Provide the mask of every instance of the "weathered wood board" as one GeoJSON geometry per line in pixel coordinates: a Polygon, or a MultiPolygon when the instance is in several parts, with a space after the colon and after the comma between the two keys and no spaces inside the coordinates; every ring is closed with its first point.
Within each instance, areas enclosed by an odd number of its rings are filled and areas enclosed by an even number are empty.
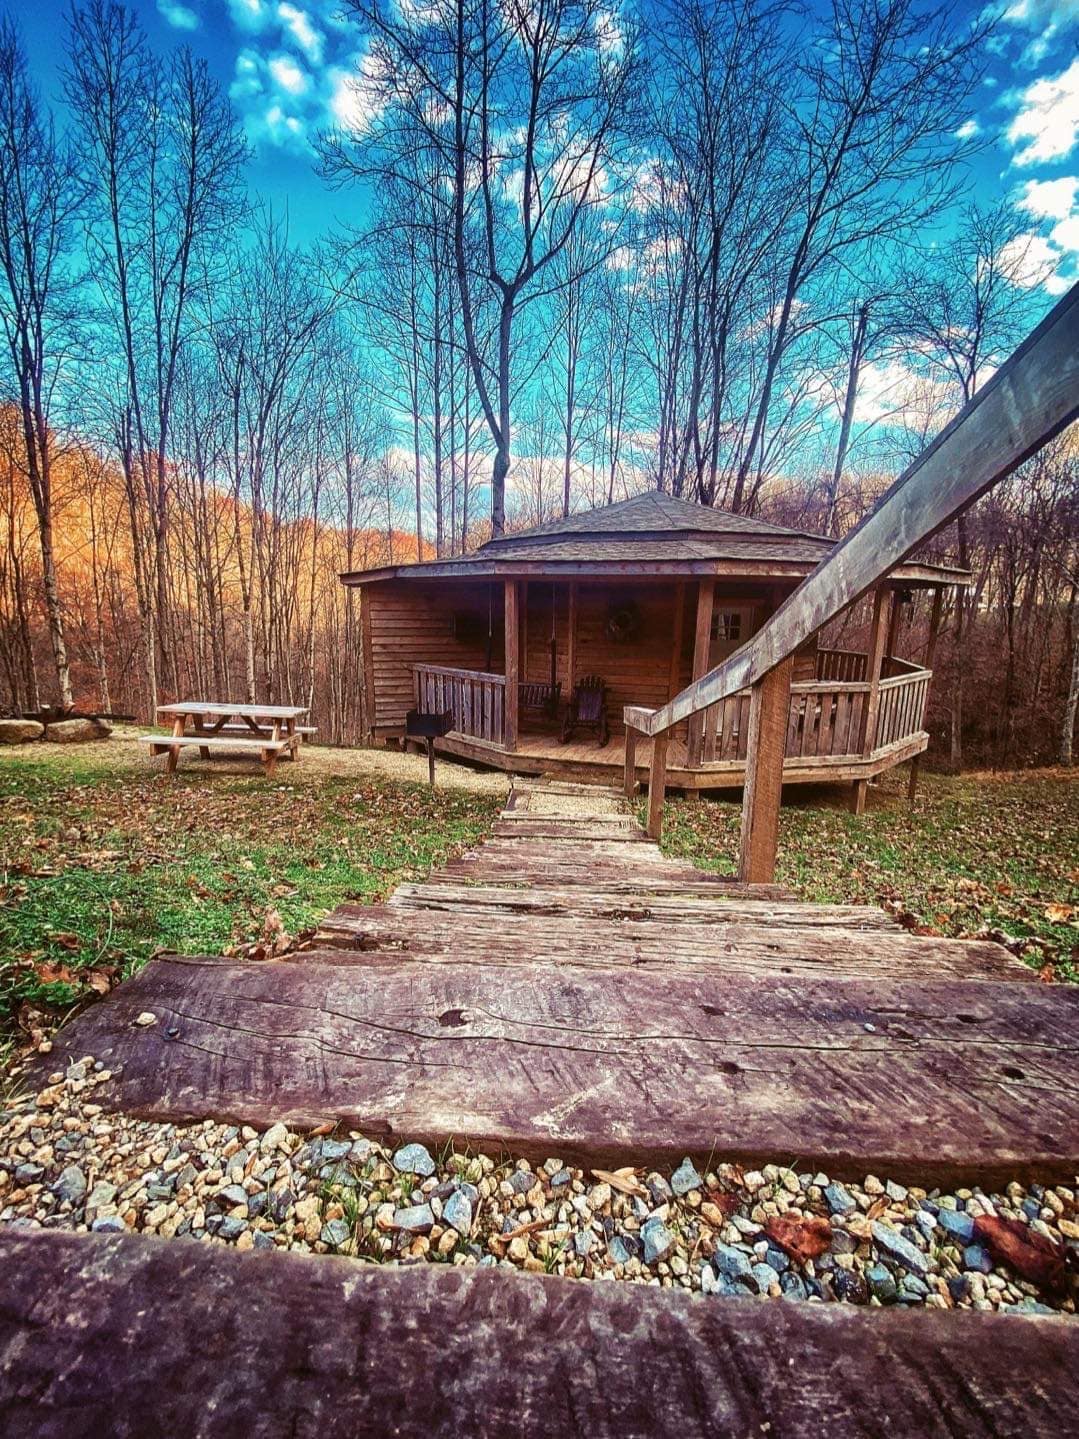
{"type": "Polygon", "coordinates": [[[406,956],[503,964],[537,962],[567,965],[657,964],[714,973],[794,973],[793,967],[841,975],[976,978],[1033,982],[1035,973],[995,943],[914,936],[870,912],[861,927],[859,917],[841,914],[830,924],[826,910],[816,924],[773,918],[776,907],[763,919],[747,923],[736,913],[724,922],[688,924],[676,918],[653,917],[627,910],[619,917],[513,913],[513,924],[495,912],[444,912],[391,905],[369,906],[342,904],[320,924],[314,943],[318,947],[395,950],[406,956]]]}
{"type": "Polygon", "coordinates": [[[797,1155],[805,1166],[843,1176],[885,1173],[927,1184],[973,1175],[986,1181],[1073,1176],[1079,1166],[1079,988],[986,983],[769,977],[714,976],[671,969],[658,976],[631,967],[573,971],[548,965],[377,964],[349,966],[159,959],[61,1031],[44,1067],[92,1053],[117,1075],[97,1092],[103,1102],[131,1113],[167,1119],[226,1117],[236,1122],[314,1124],[334,1119],[367,1133],[443,1143],[451,1139],[539,1159],[553,1153],[600,1162],[671,1162],[712,1153],[753,1162],[797,1155]],[[133,1022],[145,1010],[159,1021],[146,1029],[133,1022]]]}
{"type": "Polygon", "coordinates": [[[592,1439],[774,1435],[789,1439],[856,1436],[1058,1439],[1073,1431],[1079,1399],[1079,1325],[1069,1319],[966,1312],[865,1311],[846,1306],[705,1298],[671,1290],[429,1265],[395,1269],[288,1253],[242,1254],[220,1247],[133,1237],[10,1232],[0,1235],[0,1429],[8,1439],[132,1439],[190,1435],[205,1439],[348,1439],[392,1433],[402,1439],[481,1434],[486,1439],[549,1439],[586,1433],[592,1439]]]}
{"type": "Polygon", "coordinates": [[[735,921],[811,927],[819,926],[896,931],[895,921],[876,905],[828,905],[726,896],[721,891],[702,896],[656,896],[633,905],[583,887],[531,886],[525,890],[479,885],[454,887],[444,884],[406,883],[399,885],[388,902],[390,907],[413,911],[438,910],[480,915],[484,913],[648,919],[721,924],[735,921]]]}

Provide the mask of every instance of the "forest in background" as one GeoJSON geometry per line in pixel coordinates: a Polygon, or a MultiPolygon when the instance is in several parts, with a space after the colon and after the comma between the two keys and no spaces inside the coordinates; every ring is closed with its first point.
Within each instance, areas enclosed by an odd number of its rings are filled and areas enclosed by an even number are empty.
{"type": "MultiPolygon", "coordinates": [[[[637,10],[558,0],[498,7],[458,0],[404,8],[356,0],[345,7],[366,47],[349,122],[323,136],[317,161],[326,182],[356,196],[356,224],[306,248],[293,243],[285,220],[251,205],[243,186],[245,143],[228,98],[185,46],[155,53],[131,12],[110,0],[88,0],[67,16],[63,111],[53,116],[29,82],[17,27],[0,28],[0,312],[5,340],[0,385],[0,680],[12,709],[58,700],[152,717],[155,703],[192,692],[309,703],[324,739],[349,742],[363,730],[356,597],[336,582],[338,570],[470,549],[490,534],[651,488],[839,536],[1031,329],[1062,285],[1013,204],[971,201],[967,166],[977,140],[961,135],[989,26],[914,0],[851,0],[811,14],[757,0],[678,0],[637,10]]],[[[936,540],[932,556],[970,567],[974,585],[947,617],[929,723],[949,764],[1070,761],[1079,675],[1076,442],[1066,435],[936,540]]],[[[905,637],[913,648],[925,617],[913,613],[905,637]]]]}

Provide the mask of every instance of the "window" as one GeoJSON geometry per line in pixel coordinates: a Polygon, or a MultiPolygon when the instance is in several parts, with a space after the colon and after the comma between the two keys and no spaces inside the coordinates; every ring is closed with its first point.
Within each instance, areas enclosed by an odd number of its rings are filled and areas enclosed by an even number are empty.
{"type": "Polygon", "coordinates": [[[740,641],[742,630],[742,613],[738,611],[720,611],[713,614],[711,625],[711,637],[712,641],[735,642],[740,641]]]}

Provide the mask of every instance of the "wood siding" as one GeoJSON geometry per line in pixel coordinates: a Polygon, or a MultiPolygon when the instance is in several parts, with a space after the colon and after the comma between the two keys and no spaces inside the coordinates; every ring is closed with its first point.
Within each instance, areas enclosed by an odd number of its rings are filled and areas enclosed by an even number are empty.
{"type": "MultiPolygon", "coordinates": [[[[414,706],[413,664],[426,663],[478,670],[487,670],[487,645],[488,585],[472,583],[385,583],[371,586],[365,595],[370,617],[372,679],[374,696],[373,717],[376,734],[403,730],[407,711],[414,706]],[[454,617],[472,616],[476,629],[465,635],[454,617]]],[[[504,660],[502,584],[490,586],[492,641],[490,669],[502,672],[504,660]]]]}

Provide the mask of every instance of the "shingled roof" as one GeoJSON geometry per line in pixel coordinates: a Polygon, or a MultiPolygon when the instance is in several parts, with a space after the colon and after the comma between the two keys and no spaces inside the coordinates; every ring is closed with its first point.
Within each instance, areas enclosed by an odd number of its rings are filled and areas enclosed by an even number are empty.
{"type": "MultiPolygon", "coordinates": [[[[806,576],[831,550],[836,540],[680,499],[651,490],[612,505],[595,508],[492,539],[468,555],[341,575],[345,584],[364,584],[393,578],[408,579],[587,576],[702,576],[722,574],[746,579],[806,576]]],[[[915,582],[962,582],[962,572],[917,564],[900,567],[895,576],[915,582]]]]}
{"type": "Polygon", "coordinates": [[[755,537],[769,539],[796,537],[811,538],[828,550],[834,542],[826,538],[779,526],[754,518],[691,502],[657,491],[648,491],[610,505],[580,512],[488,541],[477,553],[507,553],[526,541],[556,541],[562,537],[597,536],[607,538],[622,536],[635,538],[695,535],[713,537],[718,535],[755,537]]]}

